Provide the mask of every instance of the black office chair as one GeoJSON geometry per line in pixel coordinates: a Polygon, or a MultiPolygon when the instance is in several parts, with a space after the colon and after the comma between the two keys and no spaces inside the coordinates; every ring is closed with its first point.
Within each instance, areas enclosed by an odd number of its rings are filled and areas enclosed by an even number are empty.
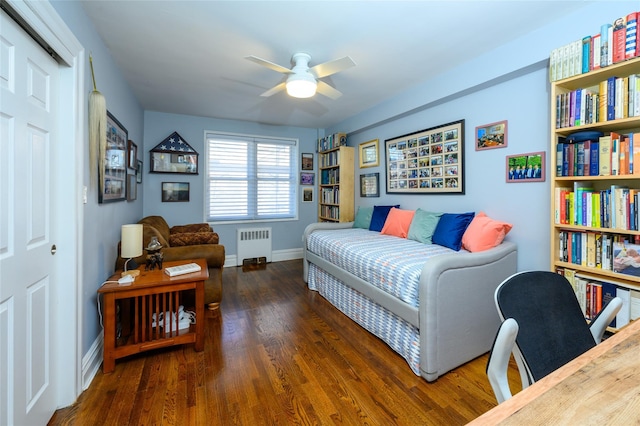
{"type": "Polygon", "coordinates": [[[565,277],[559,274],[547,271],[525,271],[513,275],[501,283],[495,291],[495,300],[499,315],[503,322],[499,329],[491,351],[487,367],[487,375],[499,404],[512,396],[507,379],[507,370],[511,353],[513,354],[519,369],[523,389],[600,343],[606,328],[614,318],[622,305],[621,299],[616,297],[609,302],[588,326],[571,285],[565,277]]]}

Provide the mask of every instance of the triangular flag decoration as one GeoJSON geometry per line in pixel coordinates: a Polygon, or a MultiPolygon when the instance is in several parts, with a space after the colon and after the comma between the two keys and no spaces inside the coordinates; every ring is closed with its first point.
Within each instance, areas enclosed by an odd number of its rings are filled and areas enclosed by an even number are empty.
{"type": "Polygon", "coordinates": [[[181,153],[188,154],[199,154],[176,132],[174,132],[166,138],[154,148],[150,151],[157,152],[181,153]]]}

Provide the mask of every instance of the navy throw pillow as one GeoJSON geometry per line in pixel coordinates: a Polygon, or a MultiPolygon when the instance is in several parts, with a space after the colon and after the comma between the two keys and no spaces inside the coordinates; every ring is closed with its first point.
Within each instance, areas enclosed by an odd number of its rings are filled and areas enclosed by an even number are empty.
{"type": "Polygon", "coordinates": [[[387,217],[392,207],[399,208],[401,205],[392,205],[390,206],[374,206],[373,212],[369,228],[369,230],[374,231],[380,232],[383,227],[387,217]]]}

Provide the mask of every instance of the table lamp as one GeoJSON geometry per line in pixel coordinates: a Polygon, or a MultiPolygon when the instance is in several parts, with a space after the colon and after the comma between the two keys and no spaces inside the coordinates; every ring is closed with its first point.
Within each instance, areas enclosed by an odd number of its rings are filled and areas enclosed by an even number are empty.
{"type": "Polygon", "coordinates": [[[123,276],[128,275],[135,277],[141,272],[136,268],[138,266],[133,258],[143,255],[143,224],[127,224],[122,226],[121,231],[121,257],[126,259],[124,266],[124,270],[121,275],[123,276]],[[128,266],[129,266],[135,269],[127,270],[128,266]],[[134,262],[130,265],[128,264],[134,262]]]}

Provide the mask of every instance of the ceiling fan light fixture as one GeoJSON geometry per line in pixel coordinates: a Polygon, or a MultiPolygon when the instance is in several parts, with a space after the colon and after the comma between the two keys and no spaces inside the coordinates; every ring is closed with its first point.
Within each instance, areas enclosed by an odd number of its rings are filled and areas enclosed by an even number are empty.
{"type": "Polygon", "coordinates": [[[315,95],[317,86],[317,83],[314,77],[307,73],[299,74],[292,74],[287,80],[286,84],[286,88],[288,95],[293,97],[300,98],[309,98],[315,95]]]}

